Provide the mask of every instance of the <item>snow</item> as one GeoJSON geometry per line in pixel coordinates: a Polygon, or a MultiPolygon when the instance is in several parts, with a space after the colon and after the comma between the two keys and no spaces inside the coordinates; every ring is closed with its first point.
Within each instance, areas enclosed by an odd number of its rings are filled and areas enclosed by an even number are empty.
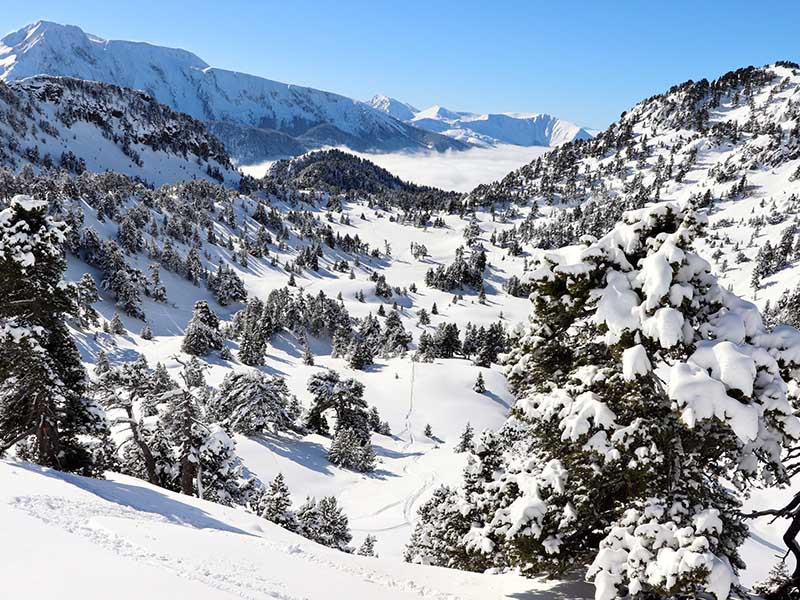
{"type": "Polygon", "coordinates": [[[744,443],[754,440],[758,434],[758,410],[755,406],[743,404],[728,395],[723,383],[711,377],[704,368],[688,363],[679,363],[672,367],[669,376],[668,392],[670,399],[674,401],[681,410],[681,418],[690,427],[694,427],[698,420],[716,418],[729,424],[740,440],[744,443]]]}
{"type": "Polygon", "coordinates": [[[645,349],[640,343],[636,345],[625,349],[622,356],[623,376],[626,381],[633,381],[637,376],[646,375],[653,369],[645,349]]]}
{"type": "MultiPolygon", "coordinates": [[[[156,488],[140,480],[111,474],[106,482],[64,474],[19,462],[0,461],[0,521],[4,526],[0,560],[4,567],[3,589],[9,598],[32,597],[31,584],[35,582],[35,596],[106,600],[111,588],[116,599],[137,600],[143,597],[211,600],[235,598],[295,600],[450,599],[476,600],[511,598],[525,590],[538,589],[536,584],[515,575],[483,575],[351,555],[318,545],[245,512],[156,488]],[[47,575],[42,577],[41,564],[48,565],[47,575]]],[[[541,585],[541,593],[532,592],[530,598],[557,598],[553,583],[541,585]]]]}

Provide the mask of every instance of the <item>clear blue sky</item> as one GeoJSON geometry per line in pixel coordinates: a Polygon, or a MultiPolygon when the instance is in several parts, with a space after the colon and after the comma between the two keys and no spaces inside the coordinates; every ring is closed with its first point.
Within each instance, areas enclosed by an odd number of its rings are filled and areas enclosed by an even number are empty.
{"type": "Polygon", "coordinates": [[[197,0],[182,2],[143,0],[129,2],[78,0],[36,0],[3,5],[3,28],[12,31],[39,18],[76,25],[101,37],[139,40],[191,50],[212,65],[247,72],[282,81],[312,86],[365,100],[380,92],[422,107],[437,103],[455,110],[548,112],[589,126],[604,127],[635,102],[688,79],[712,78],[732,68],[784,59],[800,62],[800,1],[696,1],[515,2],[347,0],[333,1],[286,0],[282,1],[197,0]]]}

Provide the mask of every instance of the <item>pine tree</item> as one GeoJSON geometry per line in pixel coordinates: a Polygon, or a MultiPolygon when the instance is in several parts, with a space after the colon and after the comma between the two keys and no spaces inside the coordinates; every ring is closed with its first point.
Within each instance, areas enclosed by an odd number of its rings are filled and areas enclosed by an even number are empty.
{"type": "MultiPolygon", "coordinates": [[[[181,376],[183,385],[165,394],[166,408],[163,418],[165,430],[175,448],[178,465],[178,479],[180,492],[187,495],[194,495],[198,464],[200,463],[201,449],[209,430],[202,420],[201,407],[202,389],[198,384],[196,372],[191,364],[184,364],[181,376]]],[[[200,495],[201,489],[196,491],[200,495]]]]}
{"type": "Polygon", "coordinates": [[[296,514],[291,509],[291,496],[282,473],[278,473],[260,500],[259,509],[260,516],[291,531],[296,531],[298,528],[298,522],[296,514]]]}
{"type": "Polygon", "coordinates": [[[205,300],[200,300],[194,303],[193,314],[185,330],[181,349],[188,354],[196,356],[206,356],[210,350],[221,350],[223,343],[223,338],[219,331],[219,319],[205,300]]]}
{"type": "Polygon", "coordinates": [[[432,429],[430,424],[426,424],[423,434],[424,435],[429,438],[433,438],[433,434],[432,429]]]}
{"type": "Polygon", "coordinates": [[[455,451],[459,453],[468,452],[472,451],[474,448],[474,431],[470,423],[468,422],[465,427],[465,428],[460,437],[458,445],[456,447],[455,451]]]}
{"type": "Polygon", "coordinates": [[[318,521],[318,528],[316,534],[316,541],[324,545],[346,551],[351,551],[348,545],[352,538],[349,529],[348,519],[334,496],[326,496],[321,499],[317,505],[318,521]]]}
{"type": "Polygon", "coordinates": [[[123,335],[126,333],[126,329],[121,319],[119,314],[115,312],[111,320],[109,328],[110,332],[115,335],[123,335]]]}
{"type": "Polygon", "coordinates": [[[484,379],[482,373],[479,372],[478,376],[474,385],[473,386],[473,390],[477,393],[482,394],[486,391],[484,379]]]}
{"type": "Polygon", "coordinates": [[[242,363],[251,366],[258,366],[263,364],[265,347],[267,342],[262,315],[264,310],[264,306],[262,302],[256,298],[251,298],[243,312],[240,336],[239,359],[242,363]]]}
{"type": "Polygon", "coordinates": [[[359,336],[353,339],[348,350],[348,363],[351,368],[358,370],[362,370],[373,363],[373,354],[368,342],[359,336]]]}
{"type": "Polygon", "coordinates": [[[271,377],[259,371],[247,371],[243,372],[231,372],[226,375],[218,390],[209,403],[209,418],[222,424],[231,431],[249,436],[273,430],[280,431],[294,429],[299,416],[294,409],[293,397],[290,393],[284,379],[277,377],[271,377]]]}
{"type": "Polygon", "coordinates": [[[303,338],[303,364],[310,366],[314,366],[314,356],[309,346],[308,337],[304,335],[303,338]]]}
{"type": "Polygon", "coordinates": [[[147,323],[142,329],[140,333],[140,337],[144,340],[148,341],[153,339],[153,333],[151,328],[147,323]]]}
{"type": "Polygon", "coordinates": [[[362,472],[368,472],[374,470],[376,456],[369,440],[364,440],[364,436],[357,431],[347,426],[338,426],[328,454],[328,459],[331,463],[341,467],[362,472]]]}
{"type": "Polygon", "coordinates": [[[47,203],[27,196],[14,196],[9,207],[0,211],[0,302],[0,439],[0,455],[15,446],[20,457],[42,465],[89,475],[100,475],[105,466],[97,461],[101,454],[94,452],[109,434],[101,410],[88,401],[84,394],[86,375],[77,349],[65,324],[66,315],[79,316],[73,288],[63,284],[62,278],[66,265],[63,247],[66,225],[46,216],[47,203]]]}
{"type": "Polygon", "coordinates": [[[99,315],[92,305],[100,299],[94,279],[89,273],[84,273],[77,284],[77,301],[79,313],[79,318],[82,328],[99,325],[99,315]]]}
{"type": "Polygon", "coordinates": [[[421,325],[426,325],[430,324],[430,317],[428,313],[424,308],[420,308],[417,314],[418,318],[418,323],[421,325]]]}
{"type": "Polygon", "coordinates": [[[377,559],[378,555],[375,552],[375,543],[377,539],[374,535],[368,534],[357,551],[357,554],[361,556],[376,557],[377,559]]]}

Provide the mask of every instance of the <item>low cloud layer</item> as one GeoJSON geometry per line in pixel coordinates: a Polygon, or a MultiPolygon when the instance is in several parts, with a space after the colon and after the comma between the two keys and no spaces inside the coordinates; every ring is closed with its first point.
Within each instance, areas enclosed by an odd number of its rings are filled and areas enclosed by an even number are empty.
{"type": "MultiPolygon", "coordinates": [[[[483,183],[490,183],[503,177],[511,171],[520,167],[547,152],[550,148],[540,147],[525,147],[509,145],[502,145],[495,148],[475,148],[465,151],[374,154],[354,153],[377,164],[403,179],[419,184],[435,186],[444,189],[466,192],[483,183]]],[[[242,170],[256,177],[262,176],[273,162],[267,162],[256,165],[243,166],[242,170]]]]}

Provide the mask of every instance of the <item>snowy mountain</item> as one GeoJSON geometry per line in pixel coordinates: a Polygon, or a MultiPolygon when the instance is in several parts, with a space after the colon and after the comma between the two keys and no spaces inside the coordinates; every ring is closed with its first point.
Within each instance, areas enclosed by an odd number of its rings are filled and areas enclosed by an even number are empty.
{"type": "Polygon", "coordinates": [[[480,114],[452,111],[441,106],[435,105],[420,111],[410,105],[382,95],[376,95],[368,102],[374,108],[417,127],[444,135],[474,146],[489,147],[501,144],[510,144],[522,146],[558,146],[578,139],[590,139],[596,132],[546,114],[530,113],[498,113],[480,114]]]}
{"type": "Polygon", "coordinates": [[[14,169],[28,164],[36,169],[60,167],[72,172],[111,170],[135,176],[155,184],[198,178],[210,178],[235,184],[239,178],[221,142],[208,132],[203,123],[158,103],[145,94],[107,84],[60,77],[38,76],[7,84],[0,82],[0,105],[3,115],[0,121],[0,165],[14,169]]]}
{"type": "Polygon", "coordinates": [[[419,110],[411,105],[383,95],[375,95],[368,103],[370,106],[395,118],[402,121],[410,121],[419,110]]]}
{"type": "Polygon", "coordinates": [[[276,144],[275,132],[294,138],[301,149],[305,149],[328,145],[345,145],[359,151],[384,151],[406,149],[464,149],[463,144],[401,122],[363,103],[333,93],[278,82],[246,74],[212,67],[190,52],[143,43],[103,39],[84,32],[78,27],[39,21],[5,36],[0,42],[0,79],[9,82],[40,74],[63,76],[104,82],[144,91],[163,104],[201,120],[232,123],[238,126],[216,128],[236,159],[260,160],[289,153],[296,154],[299,148],[287,142],[276,144]],[[241,128],[251,128],[257,130],[245,135],[241,128]]]}

